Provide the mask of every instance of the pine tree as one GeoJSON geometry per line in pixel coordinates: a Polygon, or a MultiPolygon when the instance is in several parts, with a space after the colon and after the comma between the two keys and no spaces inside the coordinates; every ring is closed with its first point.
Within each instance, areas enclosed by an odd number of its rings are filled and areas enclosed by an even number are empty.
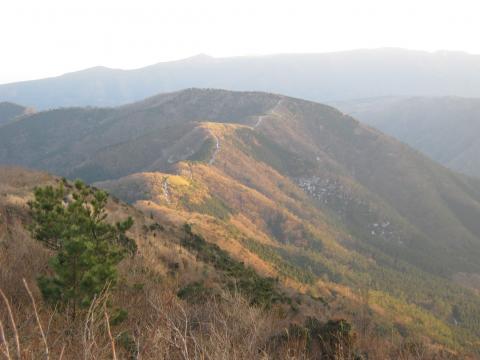
{"type": "Polygon", "coordinates": [[[57,253],[50,259],[50,268],[54,274],[47,276],[42,276],[37,280],[44,299],[55,304],[69,305],[74,319],[79,307],[88,307],[97,294],[98,296],[106,286],[113,286],[117,278],[117,266],[128,252],[134,253],[136,249],[135,242],[126,236],[126,232],[133,224],[133,220],[129,218],[122,222],[112,225],[106,221],[107,216],[105,208],[108,198],[107,193],[87,186],[78,180],[72,187],[65,180],[56,188],[49,186],[35,189],[35,199],[29,203],[33,220],[31,228],[32,236],[57,253]]]}

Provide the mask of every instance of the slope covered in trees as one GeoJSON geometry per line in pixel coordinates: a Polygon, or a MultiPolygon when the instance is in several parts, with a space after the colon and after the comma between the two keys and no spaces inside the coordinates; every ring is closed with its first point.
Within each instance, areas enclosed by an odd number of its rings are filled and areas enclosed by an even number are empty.
{"type": "MultiPolygon", "coordinates": [[[[0,348],[7,359],[18,357],[39,358],[45,357],[74,359],[95,358],[193,359],[202,356],[212,359],[233,358],[238,359],[335,358],[408,359],[420,356],[424,359],[457,359],[454,352],[441,347],[433,347],[419,338],[407,338],[397,332],[385,336],[373,330],[372,326],[387,326],[388,318],[382,313],[374,315],[358,311],[370,303],[343,291],[341,286],[325,283],[324,291],[329,291],[329,298],[314,296],[286,281],[288,277],[267,277],[260,263],[251,266],[239,261],[241,255],[227,252],[198,233],[205,232],[201,224],[211,222],[210,216],[191,213],[192,223],[179,226],[183,212],[177,211],[168,219],[153,212],[148,216],[114,199],[105,202],[106,224],[112,224],[128,217],[133,218],[133,225],[127,231],[128,236],[138,244],[138,250],[134,256],[125,257],[118,265],[119,281],[101,292],[97,291],[89,306],[77,309],[75,320],[68,316],[68,309],[48,297],[43,298],[35,283],[38,275],[48,272],[47,261],[61,254],[46,247],[42,235],[52,235],[52,227],[43,228],[46,219],[55,229],[71,233],[67,217],[57,206],[51,207],[45,203],[51,188],[63,191],[66,201],[63,206],[67,213],[76,209],[75,194],[89,190],[93,206],[102,193],[94,188],[84,188],[42,173],[15,168],[0,168],[0,243],[1,287],[0,316],[2,333],[0,348]],[[52,211],[58,215],[44,217],[52,211]]],[[[217,223],[217,229],[227,229],[224,224],[217,223]]],[[[463,358],[467,355],[457,349],[457,355],[463,358]]],[[[69,264],[61,272],[68,273],[69,264]]],[[[61,246],[71,247],[68,241],[61,246]]],[[[211,234],[214,239],[220,236],[211,234]]]]}
{"type": "Polygon", "coordinates": [[[262,93],[238,93],[225,91],[193,89],[154,97],[139,103],[113,109],[61,109],[38,113],[4,127],[0,133],[0,162],[41,168],[70,178],[80,178],[90,182],[112,179],[138,172],[153,171],[173,172],[177,163],[183,161],[206,162],[237,181],[258,191],[264,186],[265,195],[271,198],[271,174],[276,173],[291,182],[290,186],[315,202],[317,212],[328,209],[348,225],[355,235],[387,246],[392,253],[428,270],[448,276],[456,272],[476,272],[480,231],[474,218],[480,211],[478,182],[452,173],[398,142],[362,125],[355,120],[327,106],[282,96],[262,93]],[[434,251],[440,257],[430,260],[429,251],[434,251]],[[256,127],[261,116],[264,120],[256,127]]]}
{"type": "Polygon", "coordinates": [[[13,121],[20,116],[21,116],[29,112],[32,112],[32,110],[27,108],[20,105],[8,102],[0,102],[0,127],[13,121]]]}
{"type": "MultiPolygon", "coordinates": [[[[468,348],[478,341],[478,300],[473,291],[458,286],[450,279],[479,273],[480,231],[475,220],[480,214],[480,186],[478,182],[447,170],[402,144],[328,106],[283,96],[263,93],[192,89],[175,93],[161,95],[123,107],[103,109],[61,109],[38,113],[6,126],[0,133],[0,162],[39,167],[70,178],[78,177],[106,189],[154,218],[170,222],[181,228],[185,222],[193,224],[202,237],[269,277],[277,277],[285,284],[316,299],[322,299],[336,308],[357,309],[359,299],[368,298],[369,332],[389,332],[400,336],[426,334],[434,343],[468,348]]],[[[208,248],[208,258],[222,258],[223,254],[208,248]]],[[[195,284],[188,291],[201,292],[201,285],[195,284]]]]}
{"type": "Polygon", "coordinates": [[[480,129],[480,99],[455,97],[387,97],[358,100],[353,100],[335,103],[340,109],[366,123],[404,142],[438,162],[456,171],[476,177],[480,177],[480,159],[478,155],[480,148],[478,136],[480,129]]]}

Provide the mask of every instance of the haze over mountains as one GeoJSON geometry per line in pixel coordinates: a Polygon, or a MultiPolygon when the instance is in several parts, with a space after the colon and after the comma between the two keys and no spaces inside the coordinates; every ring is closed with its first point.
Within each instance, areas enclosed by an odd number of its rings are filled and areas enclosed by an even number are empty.
{"type": "Polygon", "coordinates": [[[480,96],[480,56],[457,52],[438,52],[432,53],[389,48],[384,49],[360,50],[319,54],[293,54],[251,57],[216,58],[200,55],[182,60],[157,64],[134,70],[121,70],[98,67],[46,79],[0,85],[0,101],[10,101],[41,109],[69,106],[114,106],[140,100],[161,92],[169,92],[191,87],[218,88],[237,90],[274,92],[315,101],[329,101],[395,95],[447,96],[451,95],[473,97],[480,96]]]}
{"type": "MultiPolygon", "coordinates": [[[[204,55],[127,71],[99,67],[48,79],[0,85],[0,100],[16,101],[0,103],[0,165],[18,165],[73,179],[79,178],[104,189],[142,212],[141,223],[170,224],[169,241],[177,242],[185,222],[235,260],[250,265],[259,274],[279,279],[282,289],[292,294],[309,294],[314,304],[299,312],[303,315],[324,303],[330,314],[363,312],[356,292],[368,291],[369,317],[380,334],[385,328],[403,338],[422,335],[440,346],[476,349],[480,341],[480,301],[478,297],[480,272],[480,180],[450,170],[480,177],[479,150],[480,100],[461,96],[480,96],[480,56],[449,52],[432,53],[394,49],[378,49],[323,54],[285,55],[215,59],[204,55]],[[22,105],[42,109],[35,113],[22,105]],[[317,101],[327,101],[342,111],[317,101]]],[[[30,192],[38,176],[41,182],[51,178],[22,170],[1,168],[7,188],[0,202],[0,214],[11,221],[11,211],[23,212],[14,207],[28,195],[9,174],[25,174],[30,192]]],[[[0,224],[0,236],[7,237],[8,221],[0,224]]],[[[223,277],[214,271],[210,281],[223,277]]],[[[150,245],[141,243],[147,253],[150,245]]]]}
{"type": "MultiPolygon", "coordinates": [[[[116,106],[137,101],[162,92],[168,92],[193,87],[264,91],[283,94],[310,100],[330,103],[355,117],[404,142],[451,169],[473,176],[480,176],[480,165],[477,154],[479,149],[476,138],[478,130],[478,100],[459,97],[480,97],[480,62],[480,56],[446,51],[433,53],[390,48],[359,50],[318,54],[291,54],[249,57],[216,58],[200,55],[182,60],[162,63],[133,70],[121,70],[98,67],[46,79],[0,85],[0,101],[8,101],[41,109],[77,106],[116,106]]],[[[0,114],[0,125],[7,122],[0,114]]]]}
{"type": "Polygon", "coordinates": [[[363,122],[391,135],[417,149],[438,162],[456,171],[480,178],[480,99],[455,97],[382,97],[377,98],[353,100],[334,103],[334,105],[363,122]]]}
{"type": "Polygon", "coordinates": [[[480,360],[480,41],[480,1],[356,1],[264,0],[99,1],[23,0],[1,2],[0,11],[1,50],[0,67],[0,360],[480,360]]]}
{"type": "Polygon", "coordinates": [[[376,295],[371,301],[392,316],[404,316],[402,323],[413,332],[418,331],[441,343],[451,343],[454,331],[470,341],[478,341],[479,300],[472,292],[454,284],[450,279],[461,277],[468,286],[473,284],[470,280],[480,273],[480,228],[477,220],[480,216],[480,181],[455,174],[401,143],[370,128],[329,106],[285,96],[258,92],[190,89],[156,96],[140,102],[114,108],[67,108],[40,112],[3,126],[0,132],[0,163],[38,168],[71,178],[80,178],[104,188],[155,218],[177,222],[192,221],[202,233],[239,258],[273,274],[277,274],[296,287],[305,287],[314,293],[332,297],[339,287],[354,288],[368,285],[376,295]]]}

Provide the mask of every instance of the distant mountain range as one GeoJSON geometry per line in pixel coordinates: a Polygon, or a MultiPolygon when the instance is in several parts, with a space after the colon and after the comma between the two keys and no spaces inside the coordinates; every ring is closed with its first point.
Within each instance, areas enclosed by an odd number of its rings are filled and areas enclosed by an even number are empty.
{"type": "Polygon", "coordinates": [[[134,70],[121,70],[98,67],[46,79],[0,85],[0,101],[9,101],[42,109],[70,106],[114,106],[140,100],[161,92],[169,92],[191,87],[218,88],[233,90],[252,90],[279,93],[316,101],[330,101],[383,96],[438,96],[453,95],[471,97],[480,97],[480,56],[457,52],[437,52],[433,53],[386,48],[382,49],[349,51],[319,54],[291,54],[251,57],[213,58],[203,54],[179,61],[161,63],[134,70]]]}
{"type": "Polygon", "coordinates": [[[156,96],[140,102],[113,108],[66,108],[40,112],[3,126],[0,132],[0,164],[13,164],[42,169],[70,178],[81,178],[107,190],[156,219],[192,222],[203,234],[237,257],[283,279],[293,286],[332,299],[340,292],[367,287],[372,291],[371,304],[382,319],[396,319],[410,331],[420,333],[438,342],[452,346],[452,339],[459,338],[465,343],[480,339],[478,326],[480,301],[473,292],[455,284],[452,279],[461,279],[461,284],[475,286],[473,281],[480,272],[480,181],[456,174],[399,142],[326,105],[270,93],[190,89],[156,96]]]}
{"type": "Polygon", "coordinates": [[[357,119],[395,137],[432,158],[436,161],[456,171],[470,175],[480,177],[480,99],[455,97],[381,97],[378,98],[354,100],[332,103],[336,106],[357,119]]]}

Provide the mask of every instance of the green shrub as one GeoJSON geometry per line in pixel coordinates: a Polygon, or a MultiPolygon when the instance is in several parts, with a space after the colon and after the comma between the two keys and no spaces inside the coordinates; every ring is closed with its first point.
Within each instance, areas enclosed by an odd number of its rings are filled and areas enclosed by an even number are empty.
{"type": "Polygon", "coordinates": [[[203,143],[199,150],[188,158],[187,160],[191,161],[206,162],[210,160],[214,152],[216,147],[216,143],[214,139],[212,138],[207,138],[203,143]]]}
{"type": "Polygon", "coordinates": [[[284,302],[286,297],[276,290],[277,280],[272,278],[264,278],[260,276],[252,269],[247,267],[242,263],[231,258],[228,253],[218,247],[218,245],[206,242],[201,236],[193,233],[190,225],[185,224],[184,229],[184,237],[182,240],[182,245],[187,248],[196,252],[198,259],[211,265],[223,275],[223,285],[228,289],[233,291],[237,290],[250,299],[251,304],[265,307],[269,307],[273,304],[279,302],[284,302]]]}
{"type": "Polygon", "coordinates": [[[134,224],[131,218],[113,225],[106,222],[106,206],[108,198],[107,193],[87,186],[78,180],[73,187],[61,182],[57,188],[50,186],[42,188],[36,188],[34,192],[34,200],[29,203],[33,223],[30,228],[33,237],[50,249],[55,251],[55,255],[50,259],[50,268],[53,274],[40,276],[38,282],[43,297],[49,302],[70,308],[72,318],[75,318],[78,308],[89,306],[93,299],[108,287],[114,286],[117,279],[117,265],[128,252],[135,253],[137,249],[134,241],[126,236],[126,231],[134,224]]]}
{"type": "Polygon", "coordinates": [[[206,288],[203,282],[192,282],[187,285],[178,291],[177,294],[178,297],[191,303],[202,303],[207,300],[211,293],[210,289],[206,288]]]}
{"type": "Polygon", "coordinates": [[[184,202],[184,206],[190,211],[210,215],[217,218],[225,221],[229,219],[232,211],[222,200],[214,196],[212,196],[205,199],[199,204],[191,203],[187,202],[189,201],[184,202]]]}

